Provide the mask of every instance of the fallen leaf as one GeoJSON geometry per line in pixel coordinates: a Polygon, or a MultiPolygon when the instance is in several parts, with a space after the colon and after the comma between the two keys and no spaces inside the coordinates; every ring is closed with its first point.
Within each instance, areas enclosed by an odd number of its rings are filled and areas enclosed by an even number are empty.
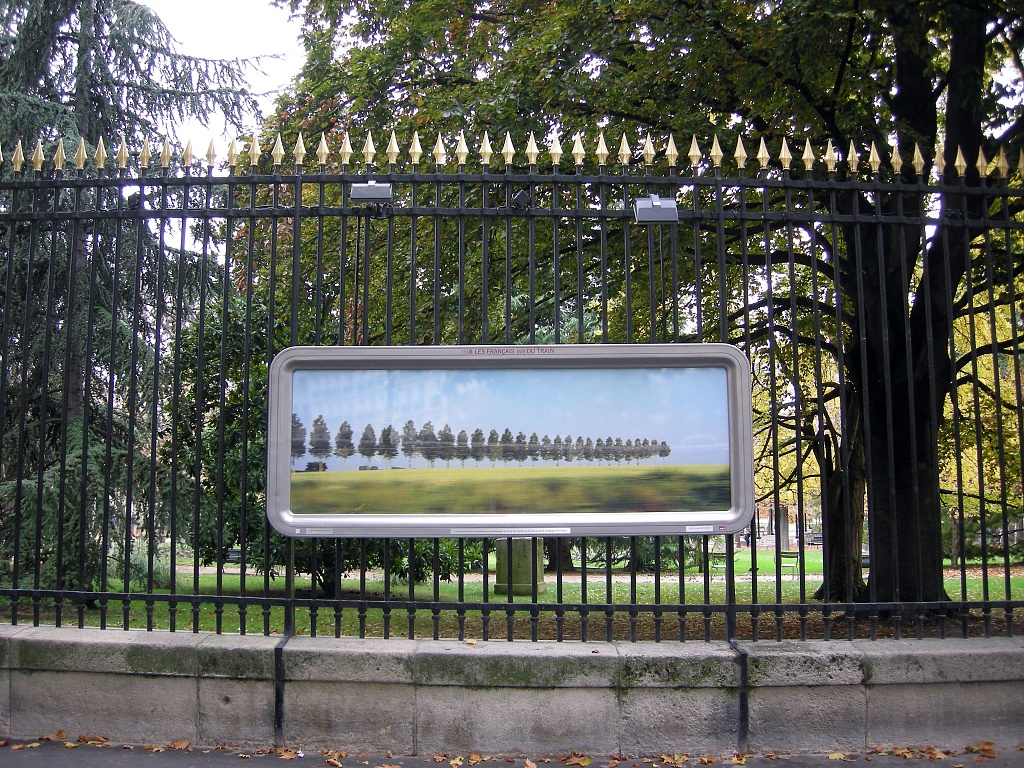
{"type": "Polygon", "coordinates": [[[746,756],[741,754],[737,754],[732,757],[731,762],[734,765],[745,765],[746,761],[746,756]]]}
{"type": "Polygon", "coordinates": [[[190,741],[186,740],[175,740],[166,745],[168,748],[181,751],[188,750],[190,746],[190,741]]]}
{"type": "Polygon", "coordinates": [[[460,768],[464,762],[464,758],[461,756],[457,756],[448,761],[451,768],[460,768]]]}
{"type": "Polygon", "coordinates": [[[700,764],[705,765],[712,765],[717,762],[717,758],[714,756],[706,756],[699,759],[700,764]]]}
{"type": "Polygon", "coordinates": [[[62,729],[57,731],[56,736],[57,739],[62,741],[67,739],[67,733],[63,730],[62,729]]]}
{"type": "Polygon", "coordinates": [[[465,640],[465,644],[471,646],[476,645],[477,641],[478,640],[470,638],[465,640]]]}
{"type": "Polygon", "coordinates": [[[19,751],[24,749],[24,745],[22,744],[18,744],[11,746],[11,750],[15,751],[19,751]]]}
{"type": "Polygon", "coordinates": [[[297,759],[299,753],[295,750],[288,749],[284,749],[279,752],[279,758],[289,760],[297,759]]]}
{"type": "Polygon", "coordinates": [[[164,748],[160,747],[154,747],[151,751],[155,754],[162,753],[166,751],[164,748]]]}
{"type": "Polygon", "coordinates": [[[127,750],[129,751],[134,750],[134,746],[129,744],[125,744],[121,746],[123,750],[127,750]]]}
{"type": "Polygon", "coordinates": [[[26,750],[27,749],[31,749],[38,748],[41,746],[41,743],[37,741],[35,742],[29,743],[25,745],[26,750]]]}
{"type": "Polygon", "coordinates": [[[778,756],[774,753],[767,753],[762,756],[766,759],[773,760],[779,760],[778,756]]]}
{"type": "Polygon", "coordinates": [[[470,765],[475,765],[479,763],[484,761],[484,758],[479,755],[475,753],[471,753],[468,758],[470,765]]]}
{"type": "Polygon", "coordinates": [[[531,760],[527,758],[524,763],[524,768],[537,768],[536,763],[531,760]]]}
{"type": "Polygon", "coordinates": [[[0,747],[6,747],[9,743],[9,741],[7,740],[0,740],[0,747]]]}
{"type": "Polygon", "coordinates": [[[67,749],[77,748],[79,746],[78,744],[73,742],[65,741],[62,746],[67,749]]]}
{"type": "Polygon", "coordinates": [[[337,759],[333,758],[328,758],[325,760],[325,764],[333,767],[334,768],[343,768],[342,764],[337,759]]]}
{"type": "MultiPolygon", "coordinates": [[[[439,763],[443,762],[448,759],[448,755],[436,755],[432,758],[435,763],[439,763]]],[[[356,757],[361,757],[365,756],[365,754],[361,754],[356,757]]]]}
{"type": "Polygon", "coordinates": [[[832,753],[828,755],[828,760],[842,760],[846,757],[845,753],[839,752],[835,752],[837,753],[832,753]]]}
{"type": "Polygon", "coordinates": [[[240,753],[236,756],[241,759],[251,759],[251,755],[243,753],[240,753]]]}
{"type": "Polygon", "coordinates": [[[38,737],[39,742],[44,742],[54,741],[55,737],[50,734],[46,734],[38,737]]]}

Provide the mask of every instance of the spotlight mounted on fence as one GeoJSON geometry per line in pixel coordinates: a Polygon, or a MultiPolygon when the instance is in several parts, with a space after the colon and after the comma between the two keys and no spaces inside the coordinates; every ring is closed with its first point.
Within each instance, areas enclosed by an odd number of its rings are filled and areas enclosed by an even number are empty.
{"type": "Polygon", "coordinates": [[[677,207],[675,200],[670,198],[663,198],[655,193],[647,197],[639,198],[634,201],[634,214],[636,223],[665,223],[678,222],[679,218],[677,207]]]}
{"type": "Polygon", "coordinates": [[[366,210],[369,215],[376,216],[382,215],[385,209],[393,201],[394,195],[391,183],[379,183],[373,180],[363,183],[351,183],[350,198],[351,202],[365,204],[366,210]]]}

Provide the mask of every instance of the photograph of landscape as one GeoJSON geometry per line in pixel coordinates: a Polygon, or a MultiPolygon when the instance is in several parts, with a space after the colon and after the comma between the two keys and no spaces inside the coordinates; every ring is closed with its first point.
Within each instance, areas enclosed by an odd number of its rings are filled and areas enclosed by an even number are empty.
{"type": "Polygon", "coordinates": [[[729,430],[726,369],[715,367],[649,368],[430,370],[296,370],[292,382],[290,506],[293,514],[406,514],[680,512],[730,509],[729,430]]]}

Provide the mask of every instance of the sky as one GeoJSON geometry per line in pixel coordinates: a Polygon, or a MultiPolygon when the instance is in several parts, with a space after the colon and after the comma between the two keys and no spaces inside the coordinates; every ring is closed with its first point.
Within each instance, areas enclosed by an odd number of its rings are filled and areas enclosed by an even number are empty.
{"type": "MultiPolygon", "coordinates": [[[[143,4],[155,11],[178,42],[180,53],[211,58],[261,58],[259,69],[249,69],[249,89],[257,96],[264,114],[271,112],[276,94],[290,83],[301,67],[304,55],[299,37],[301,25],[290,18],[289,10],[273,6],[268,0],[141,0],[143,4]]],[[[213,117],[208,127],[196,120],[182,127],[179,139],[183,145],[191,139],[197,154],[204,154],[212,137],[220,157],[225,153],[227,138],[222,118],[213,117]]]]}
{"type": "MultiPolygon", "coordinates": [[[[296,371],[293,380],[293,409],[309,431],[316,416],[323,415],[333,438],[343,420],[352,425],[356,444],[365,426],[371,423],[378,438],[382,429],[391,424],[398,432],[410,418],[418,430],[429,419],[437,432],[447,422],[454,433],[481,428],[486,436],[491,429],[537,435],[606,438],[665,440],[673,449],[665,464],[728,463],[727,378],[725,368],[687,368],[639,369],[445,370],[296,371]]],[[[341,461],[331,461],[328,468],[341,469],[341,461]]],[[[355,462],[347,462],[345,469],[355,469],[355,462]]]]}

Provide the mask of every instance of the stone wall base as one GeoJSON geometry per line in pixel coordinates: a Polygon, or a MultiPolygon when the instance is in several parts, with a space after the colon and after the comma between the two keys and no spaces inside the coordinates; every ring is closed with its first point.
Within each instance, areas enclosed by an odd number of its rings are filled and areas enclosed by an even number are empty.
{"type": "Polygon", "coordinates": [[[510,755],[578,751],[608,755],[703,754],[830,751],[888,745],[960,749],[983,740],[1014,747],[1024,739],[1024,639],[1005,639],[739,643],[739,652],[726,643],[531,643],[289,638],[17,626],[0,626],[0,735],[30,739],[62,729],[70,735],[103,735],[122,742],[157,743],[185,739],[196,745],[272,746],[390,751],[400,754],[479,753],[510,755]]]}

